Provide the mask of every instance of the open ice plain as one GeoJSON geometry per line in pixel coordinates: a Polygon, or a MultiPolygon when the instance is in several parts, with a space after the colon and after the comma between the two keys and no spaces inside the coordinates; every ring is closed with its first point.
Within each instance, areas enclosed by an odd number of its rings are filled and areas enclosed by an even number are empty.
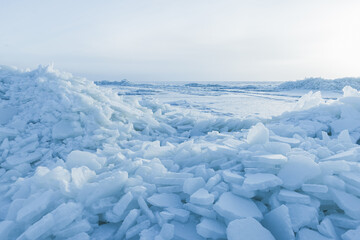
{"type": "Polygon", "coordinates": [[[189,84],[185,85],[136,85],[124,82],[120,85],[98,84],[44,66],[29,72],[1,66],[0,74],[0,238],[25,240],[36,239],[257,239],[301,239],[358,239],[360,235],[360,146],[360,93],[356,90],[358,81],[354,79],[347,81],[353,88],[337,83],[334,88],[324,80],[314,80],[326,93],[307,93],[309,82],[303,81],[301,87],[289,84],[253,86],[249,85],[233,86],[189,84]],[[300,98],[300,88],[305,95],[300,98]]]}

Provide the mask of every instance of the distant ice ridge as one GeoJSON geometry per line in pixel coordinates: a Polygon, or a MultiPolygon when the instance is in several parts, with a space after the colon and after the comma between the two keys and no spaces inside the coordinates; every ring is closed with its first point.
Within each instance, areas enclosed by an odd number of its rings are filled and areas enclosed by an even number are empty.
{"type": "Polygon", "coordinates": [[[355,89],[360,90],[360,78],[340,78],[331,80],[327,79],[319,78],[306,78],[308,79],[294,81],[290,81],[279,84],[276,88],[278,90],[320,90],[327,91],[325,90],[332,91],[340,91],[346,86],[350,86],[355,89]]]}
{"type": "Polygon", "coordinates": [[[344,87],[344,96],[334,101],[324,101],[320,94],[309,93],[302,98],[296,111],[262,122],[254,120],[244,120],[196,116],[188,112],[182,112],[168,105],[162,105],[146,100],[138,101],[120,96],[108,89],[101,88],[86,80],[46,67],[24,72],[5,67],[0,67],[0,239],[209,239],[345,239],[357,239],[360,231],[360,147],[356,143],[360,137],[360,93],[351,87],[344,87]]]}

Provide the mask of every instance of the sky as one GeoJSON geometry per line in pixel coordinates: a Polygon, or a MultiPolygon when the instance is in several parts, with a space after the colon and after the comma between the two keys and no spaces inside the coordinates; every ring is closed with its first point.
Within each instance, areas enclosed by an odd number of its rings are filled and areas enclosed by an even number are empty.
{"type": "Polygon", "coordinates": [[[360,0],[342,0],[241,0],[107,0],[103,1],[83,0],[31,0],[0,0],[0,65],[8,65],[20,68],[35,68],[40,64],[44,65],[54,63],[55,68],[94,80],[120,80],[125,78],[133,82],[180,81],[286,81],[302,79],[309,77],[337,78],[342,77],[360,77],[360,0]]]}

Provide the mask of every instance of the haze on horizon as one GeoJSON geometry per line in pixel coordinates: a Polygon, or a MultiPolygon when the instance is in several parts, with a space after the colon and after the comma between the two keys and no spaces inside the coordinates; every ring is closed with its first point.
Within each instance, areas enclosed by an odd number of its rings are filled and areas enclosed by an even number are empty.
{"type": "Polygon", "coordinates": [[[16,66],[20,68],[33,68],[40,64],[54,63],[56,68],[96,80],[119,80],[125,77],[131,81],[284,81],[302,79],[306,77],[317,77],[332,78],[360,76],[360,13],[360,1],[320,0],[316,1],[262,0],[193,0],[123,0],[93,1],[85,0],[39,1],[14,0],[2,2],[0,10],[0,64],[16,66]]]}

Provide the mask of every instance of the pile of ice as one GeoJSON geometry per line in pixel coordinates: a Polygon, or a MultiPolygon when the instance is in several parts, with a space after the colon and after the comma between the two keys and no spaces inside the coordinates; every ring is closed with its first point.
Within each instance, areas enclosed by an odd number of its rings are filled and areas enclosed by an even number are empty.
{"type": "Polygon", "coordinates": [[[318,101],[319,95],[309,94],[302,99],[302,104],[310,109],[288,113],[263,123],[257,123],[249,130],[245,127],[251,122],[212,119],[199,121],[191,115],[175,111],[169,106],[123,98],[86,80],[55,71],[50,67],[41,67],[37,70],[23,72],[1,66],[0,73],[0,239],[7,239],[189,239],[285,239],[357,239],[360,233],[360,148],[356,143],[360,136],[360,93],[349,87],[344,88],[344,97],[332,102],[318,101]]]}
{"type": "Polygon", "coordinates": [[[277,90],[296,90],[294,89],[302,90],[300,89],[307,90],[320,90],[327,91],[325,90],[332,91],[340,91],[346,86],[350,86],[355,89],[360,90],[360,78],[341,78],[335,79],[329,80],[331,79],[315,78],[307,78],[303,80],[291,81],[285,82],[276,87],[277,90]]]}

